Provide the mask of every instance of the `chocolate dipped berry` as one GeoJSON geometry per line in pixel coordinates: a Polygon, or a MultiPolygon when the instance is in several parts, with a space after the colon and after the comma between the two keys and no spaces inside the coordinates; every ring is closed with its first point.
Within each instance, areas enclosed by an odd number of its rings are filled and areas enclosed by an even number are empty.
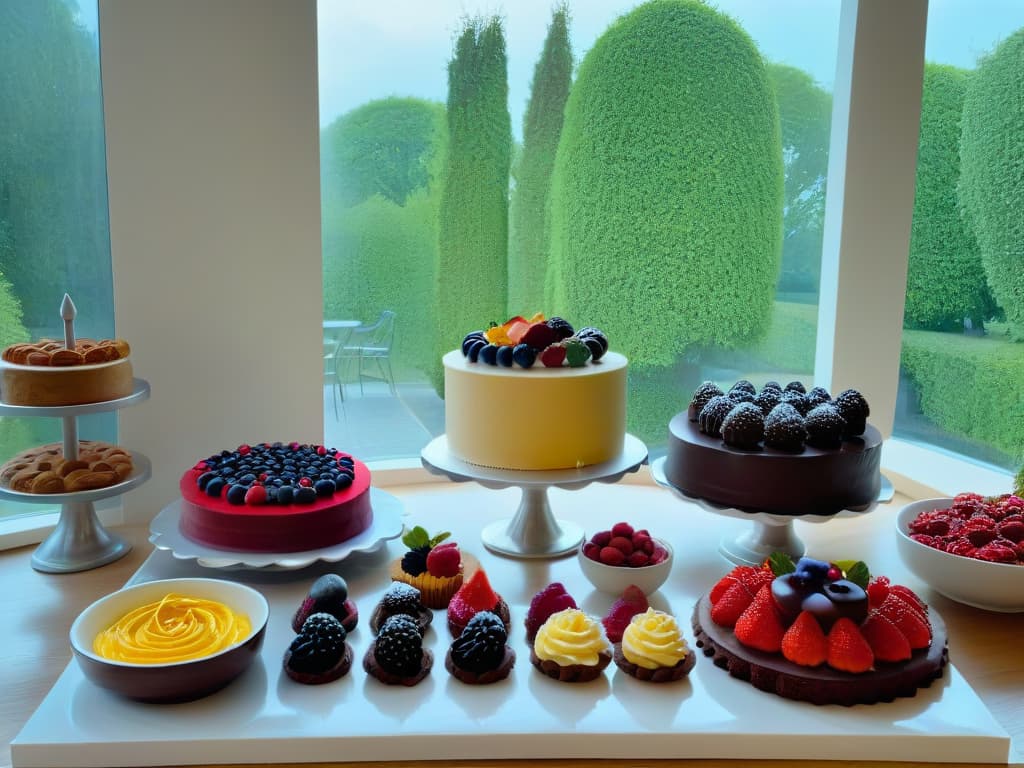
{"type": "Polygon", "coordinates": [[[704,381],[694,392],[688,407],[688,416],[691,421],[697,421],[700,413],[704,406],[714,397],[724,395],[723,390],[711,381],[704,381]]]}
{"type": "Polygon", "coordinates": [[[727,445],[737,448],[751,450],[757,448],[764,435],[764,417],[760,408],[752,402],[742,402],[737,405],[727,414],[722,423],[721,432],[723,439],[727,445]]]}
{"type": "Polygon", "coordinates": [[[343,578],[336,574],[324,574],[313,583],[306,597],[294,615],[292,621],[293,631],[299,632],[307,619],[312,615],[318,613],[328,613],[340,622],[348,633],[356,628],[358,620],[358,611],[356,605],[348,596],[347,585],[343,578]]]}
{"type": "Polygon", "coordinates": [[[753,396],[755,395],[757,391],[755,386],[750,381],[743,379],[736,382],[730,389],[728,393],[731,395],[735,392],[745,392],[753,396]]]}
{"type": "Polygon", "coordinates": [[[784,390],[780,397],[780,403],[785,403],[790,405],[796,409],[801,415],[806,416],[810,409],[810,405],[807,400],[805,394],[794,390],[784,390]]]}
{"type": "Polygon", "coordinates": [[[421,633],[425,631],[432,621],[433,615],[432,611],[423,604],[420,590],[404,582],[396,581],[390,585],[381,598],[372,615],[369,622],[370,629],[375,633],[379,632],[380,628],[387,619],[393,616],[402,615],[409,617],[415,622],[421,633]]]}
{"type": "Polygon", "coordinates": [[[766,418],[770,413],[781,401],[781,389],[764,387],[756,396],[753,401],[761,410],[766,418]]]}
{"type": "Polygon", "coordinates": [[[484,611],[474,615],[461,633],[453,642],[446,657],[446,668],[457,679],[470,684],[487,684],[506,678],[511,670],[515,660],[515,653],[507,643],[508,637],[504,621],[494,613],[484,611]]]}
{"type": "Polygon", "coordinates": [[[837,407],[831,403],[824,403],[810,410],[805,419],[805,426],[808,444],[821,448],[837,448],[841,443],[846,424],[837,407]]]}
{"type": "Polygon", "coordinates": [[[705,404],[698,417],[698,424],[701,432],[716,437],[720,435],[723,420],[736,404],[728,395],[715,396],[705,404]]]}
{"type": "Polygon", "coordinates": [[[429,673],[433,660],[431,650],[423,648],[422,636],[416,622],[404,613],[388,617],[381,626],[377,638],[369,647],[363,660],[364,669],[380,681],[390,685],[401,685],[412,686],[419,682],[429,673]]]}
{"type": "Polygon", "coordinates": [[[835,606],[840,616],[844,616],[859,624],[867,617],[869,605],[868,596],[865,590],[855,583],[847,579],[839,579],[832,581],[827,581],[823,586],[823,593],[835,606]]]}
{"type": "Polygon", "coordinates": [[[858,436],[863,434],[866,429],[866,421],[870,411],[867,401],[859,392],[853,389],[847,389],[838,394],[834,402],[840,414],[845,421],[844,436],[858,436]]]}
{"type": "Polygon", "coordinates": [[[333,616],[327,613],[314,613],[306,619],[284,655],[283,664],[286,674],[292,679],[305,684],[322,684],[339,678],[350,670],[353,652],[346,642],[347,633],[343,625],[333,616]]]}
{"type": "Polygon", "coordinates": [[[794,391],[800,394],[806,394],[807,391],[803,383],[797,380],[787,383],[784,389],[786,391],[794,391]]]}
{"type": "Polygon", "coordinates": [[[764,424],[764,441],[767,446],[781,450],[795,452],[803,451],[805,436],[805,430],[804,417],[791,405],[787,403],[780,403],[766,416],[764,424]]]}
{"type": "Polygon", "coordinates": [[[809,406],[809,408],[812,408],[823,403],[831,402],[831,396],[827,390],[819,386],[815,386],[805,394],[805,399],[809,406]]]}

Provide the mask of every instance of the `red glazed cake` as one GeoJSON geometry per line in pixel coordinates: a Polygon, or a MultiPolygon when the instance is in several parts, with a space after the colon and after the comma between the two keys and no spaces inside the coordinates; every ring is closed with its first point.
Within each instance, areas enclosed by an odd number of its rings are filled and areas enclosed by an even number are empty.
{"type": "Polygon", "coordinates": [[[244,445],[233,451],[224,451],[199,462],[181,476],[180,487],[183,503],[180,530],[189,539],[219,549],[255,552],[286,552],[307,551],[332,546],[351,538],[368,528],[372,522],[370,495],[370,472],[365,465],[349,455],[330,447],[293,443],[244,445]]]}
{"type": "Polygon", "coordinates": [[[717,666],[761,689],[787,698],[821,704],[870,704],[911,696],[941,676],[948,659],[947,636],[943,620],[907,587],[891,584],[886,577],[871,577],[863,563],[829,563],[804,557],[794,565],[786,556],[776,555],[763,567],[738,566],[697,603],[692,618],[697,645],[717,666]]]}

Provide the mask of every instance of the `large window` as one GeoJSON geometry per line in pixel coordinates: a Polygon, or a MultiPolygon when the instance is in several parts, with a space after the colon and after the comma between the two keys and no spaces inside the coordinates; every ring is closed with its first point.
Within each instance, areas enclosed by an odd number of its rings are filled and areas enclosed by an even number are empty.
{"type": "Polygon", "coordinates": [[[711,6],[625,2],[513,3],[499,17],[456,0],[423,4],[321,0],[319,6],[324,320],[371,322],[387,309],[396,313],[391,382],[360,377],[357,366],[329,359],[325,387],[326,438],[371,459],[413,455],[444,426],[440,358],[470,331],[517,315],[558,314],[578,325],[597,325],[630,360],[629,429],[657,452],[670,419],[704,378],[729,386],[740,378],[812,381],[830,127],[840,3],[732,0],[711,6]]]}
{"type": "MultiPolygon", "coordinates": [[[[102,338],[114,335],[105,159],[95,0],[0,0],[0,264],[0,346],[44,337],[64,338],[59,306],[66,291],[77,304],[76,336],[102,338]]],[[[27,447],[60,440],[60,420],[47,418],[21,419],[0,417],[0,462],[27,447]]],[[[83,417],[78,425],[80,438],[113,440],[116,426],[113,415],[83,417]]],[[[43,507],[0,502],[0,518],[40,511],[43,507]]]]}
{"type": "Polygon", "coordinates": [[[1020,171],[1024,159],[1024,106],[1019,96],[1024,88],[1024,6],[1015,2],[986,3],[984,14],[970,0],[931,0],[929,10],[915,202],[910,252],[895,435],[950,450],[1007,469],[1015,469],[1024,457],[1024,189],[1020,171]]]}

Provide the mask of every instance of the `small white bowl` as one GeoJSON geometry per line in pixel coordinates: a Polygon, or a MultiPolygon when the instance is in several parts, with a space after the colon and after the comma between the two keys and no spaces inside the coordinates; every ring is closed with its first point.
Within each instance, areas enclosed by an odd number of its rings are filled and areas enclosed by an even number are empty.
{"type": "Polygon", "coordinates": [[[656,592],[667,579],[671,571],[674,560],[674,550],[668,542],[662,539],[654,538],[655,542],[666,549],[668,556],[665,560],[657,564],[639,567],[619,566],[612,566],[590,559],[583,554],[583,546],[579,548],[578,555],[581,569],[584,575],[598,591],[618,596],[630,585],[635,585],[646,595],[656,592]]]}
{"type": "Polygon", "coordinates": [[[85,676],[94,683],[131,699],[150,702],[173,702],[193,700],[214,692],[242,674],[258,656],[262,645],[269,613],[268,603],[262,594],[248,586],[220,579],[182,578],[147,582],[122,589],[97,600],[80,614],[71,627],[70,641],[73,652],[85,676]],[[249,618],[252,627],[249,635],[231,647],[198,659],[162,664],[139,664],[106,659],[93,652],[93,643],[96,636],[131,610],[158,600],[170,593],[218,601],[249,618]]]}
{"type": "Polygon", "coordinates": [[[954,498],[936,498],[916,501],[904,506],[896,518],[898,552],[907,568],[936,591],[954,601],[985,610],[999,612],[1024,612],[1024,566],[1020,565],[990,562],[948,553],[913,540],[909,534],[909,525],[920,513],[951,507],[954,498]]]}

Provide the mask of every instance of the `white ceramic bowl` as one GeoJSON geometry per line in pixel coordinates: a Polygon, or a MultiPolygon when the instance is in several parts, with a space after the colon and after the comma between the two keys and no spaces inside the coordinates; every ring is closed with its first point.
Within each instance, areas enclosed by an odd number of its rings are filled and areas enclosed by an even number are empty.
{"type": "Polygon", "coordinates": [[[173,702],[197,699],[222,688],[245,671],[260,653],[270,608],[263,595],[250,587],[225,580],[197,578],[183,578],[153,581],[125,588],[97,600],[80,614],[71,627],[70,640],[73,652],[86,677],[96,684],[132,699],[151,702],[173,702]],[[131,610],[158,600],[169,592],[218,601],[249,617],[252,627],[248,636],[232,646],[212,655],[188,661],[160,664],[140,664],[108,660],[93,652],[93,641],[97,635],[131,610]]]}
{"type": "Polygon", "coordinates": [[[909,524],[922,512],[948,508],[953,504],[953,498],[937,498],[916,501],[904,506],[896,518],[898,552],[907,568],[936,591],[954,601],[985,610],[1000,612],[1024,612],[1024,566],[990,562],[951,554],[915,541],[909,537],[909,524]]]}
{"type": "Polygon", "coordinates": [[[660,563],[641,567],[611,566],[592,560],[584,555],[582,545],[578,552],[578,557],[583,574],[598,591],[618,596],[630,585],[635,585],[646,595],[653,593],[668,579],[674,560],[674,552],[672,547],[666,540],[654,538],[655,542],[666,549],[668,557],[660,563]]]}

